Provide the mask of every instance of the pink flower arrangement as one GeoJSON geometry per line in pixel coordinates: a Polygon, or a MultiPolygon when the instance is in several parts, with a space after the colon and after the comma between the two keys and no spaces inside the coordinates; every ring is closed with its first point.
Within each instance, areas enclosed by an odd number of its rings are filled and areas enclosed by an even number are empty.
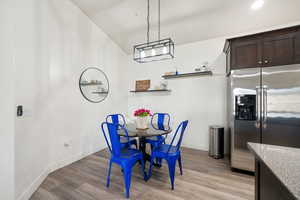
{"type": "Polygon", "coordinates": [[[139,109],[134,111],[134,116],[139,117],[144,117],[151,116],[152,115],[150,111],[151,110],[143,109],[139,109]]]}

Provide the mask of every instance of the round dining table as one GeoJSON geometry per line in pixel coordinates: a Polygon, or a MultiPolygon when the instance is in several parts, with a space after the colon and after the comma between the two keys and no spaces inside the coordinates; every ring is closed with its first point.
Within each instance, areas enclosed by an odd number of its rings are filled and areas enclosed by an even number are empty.
{"type": "MultiPolygon", "coordinates": [[[[150,161],[151,158],[149,154],[147,154],[146,149],[146,144],[145,142],[146,138],[150,138],[156,136],[161,136],[166,135],[172,132],[172,130],[168,125],[160,126],[158,129],[158,126],[150,124],[149,125],[147,129],[139,129],[137,128],[135,123],[129,123],[125,125],[125,127],[128,132],[128,137],[138,137],[139,139],[139,149],[143,154],[144,160],[146,161],[150,161]]],[[[127,136],[125,132],[120,130],[119,133],[119,135],[123,136],[127,136]]]]}

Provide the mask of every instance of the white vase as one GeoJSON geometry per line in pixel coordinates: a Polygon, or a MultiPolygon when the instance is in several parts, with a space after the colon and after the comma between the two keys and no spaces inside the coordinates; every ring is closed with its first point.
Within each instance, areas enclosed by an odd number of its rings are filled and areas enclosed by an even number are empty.
{"type": "Polygon", "coordinates": [[[137,129],[147,129],[148,127],[148,117],[137,117],[136,120],[136,125],[137,129]]]}

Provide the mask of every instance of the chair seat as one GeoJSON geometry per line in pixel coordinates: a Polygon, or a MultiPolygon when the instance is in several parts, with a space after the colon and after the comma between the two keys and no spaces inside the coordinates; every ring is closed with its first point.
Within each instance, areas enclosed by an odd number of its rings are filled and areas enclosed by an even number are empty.
{"type": "Polygon", "coordinates": [[[154,137],[149,137],[145,139],[145,143],[149,143],[155,146],[156,146],[161,143],[163,143],[164,139],[163,137],[160,138],[156,136],[152,136],[154,137]]]}
{"type": "Polygon", "coordinates": [[[157,141],[159,139],[155,136],[151,136],[153,137],[149,137],[145,140],[152,140],[157,141]]]}
{"type": "MultiPolygon", "coordinates": [[[[121,137],[120,138],[120,143],[125,144],[123,143],[128,143],[128,141],[127,137],[123,137],[125,136],[121,137]]],[[[136,143],[136,139],[132,138],[129,138],[129,143],[131,143],[132,145],[133,142],[136,143]]]]}
{"type": "Polygon", "coordinates": [[[128,148],[123,148],[120,153],[121,153],[120,157],[123,158],[129,158],[142,156],[142,152],[136,149],[128,148]]]}
{"type": "Polygon", "coordinates": [[[154,153],[159,155],[160,154],[167,155],[165,154],[173,155],[171,154],[176,155],[177,155],[179,151],[178,151],[176,146],[172,146],[168,144],[162,144],[158,146],[153,149],[153,151],[154,153]],[[168,150],[170,148],[169,152],[168,154],[168,150]]]}

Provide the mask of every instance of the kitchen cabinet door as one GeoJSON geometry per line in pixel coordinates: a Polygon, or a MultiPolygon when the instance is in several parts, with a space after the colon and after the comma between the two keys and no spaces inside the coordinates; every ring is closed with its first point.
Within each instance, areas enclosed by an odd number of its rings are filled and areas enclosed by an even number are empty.
{"type": "Polygon", "coordinates": [[[286,65],[293,64],[294,62],[294,39],[295,33],[290,33],[292,34],[286,34],[277,36],[273,36],[269,38],[264,38],[263,43],[263,66],[266,67],[282,65],[286,65]]]}
{"type": "Polygon", "coordinates": [[[300,31],[299,29],[295,36],[294,45],[295,45],[294,54],[294,61],[296,64],[300,63],[300,31]]]}
{"type": "Polygon", "coordinates": [[[257,164],[256,165],[256,187],[256,200],[295,200],[295,199],[288,189],[284,186],[281,182],[268,167],[266,164],[261,161],[255,161],[259,163],[257,164]]]}
{"type": "Polygon", "coordinates": [[[232,44],[231,57],[231,69],[232,69],[255,68],[261,66],[262,62],[262,51],[261,44],[260,40],[256,39],[252,39],[254,40],[241,40],[234,41],[232,44]]]}

